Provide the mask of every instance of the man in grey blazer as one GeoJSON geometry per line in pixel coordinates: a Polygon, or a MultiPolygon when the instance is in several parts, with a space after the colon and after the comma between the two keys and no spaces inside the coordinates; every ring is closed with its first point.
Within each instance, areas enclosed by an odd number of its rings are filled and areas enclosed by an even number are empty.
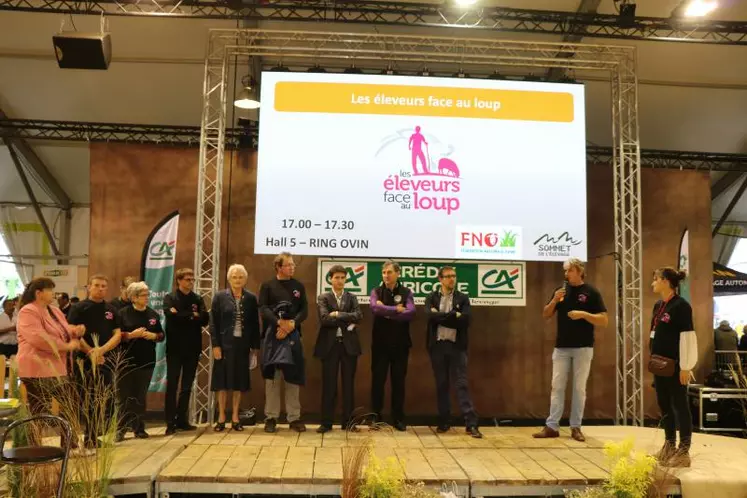
{"type": "Polygon", "coordinates": [[[343,289],[348,275],[346,269],[340,265],[335,265],[327,272],[332,286],[332,291],[321,294],[317,301],[320,324],[320,328],[313,355],[322,360],[322,423],[316,432],[323,433],[332,430],[337,393],[337,385],[338,371],[341,370],[343,407],[341,425],[344,430],[350,424],[354,405],[354,380],[358,357],[361,353],[361,349],[357,325],[362,319],[362,315],[357,298],[343,289]]]}

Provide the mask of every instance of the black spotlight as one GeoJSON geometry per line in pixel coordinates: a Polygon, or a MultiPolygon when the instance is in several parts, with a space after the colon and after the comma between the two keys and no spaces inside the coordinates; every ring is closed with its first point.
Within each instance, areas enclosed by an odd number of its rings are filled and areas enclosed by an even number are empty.
{"type": "Polygon", "coordinates": [[[618,23],[621,28],[631,28],[635,26],[636,8],[636,2],[633,0],[615,0],[615,2],[618,6],[619,13],[618,18],[618,23]]]}
{"type": "Polygon", "coordinates": [[[270,71],[275,72],[290,72],[290,69],[286,66],[285,66],[281,63],[279,63],[279,64],[270,69],[270,71]]]}
{"type": "Polygon", "coordinates": [[[396,72],[392,66],[389,66],[380,73],[383,75],[397,75],[398,73],[396,72]]]}
{"type": "Polygon", "coordinates": [[[419,76],[423,76],[428,77],[433,76],[433,73],[426,67],[427,68],[423,68],[423,70],[418,73],[419,76]]]}
{"type": "Polygon", "coordinates": [[[346,74],[362,74],[363,72],[362,70],[354,65],[351,65],[351,66],[345,69],[344,72],[346,74]]]}
{"type": "Polygon", "coordinates": [[[458,72],[453,74],[452,76],[456,78],[469,78],[469,74],[465,73],[461,68],[458,72]]]}
{"type": "Polygon", "coordinates": [[[308,69],[307,72],[312,73],[326,73],[327,71],[326,69],[317,64],[308,69]]]}
{"type": "Polygon", "coordinates": [[[496,70],[494,72],[490,74],[487,78],[489,79],[496,80],[502,80],[506,79],[505,77],[496,70]]]}

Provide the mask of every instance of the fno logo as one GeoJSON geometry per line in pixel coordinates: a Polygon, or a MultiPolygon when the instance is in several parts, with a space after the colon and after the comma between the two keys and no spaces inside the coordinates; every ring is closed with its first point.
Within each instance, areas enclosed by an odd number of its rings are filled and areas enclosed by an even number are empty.
{"type": "Polygon", "coordinates": [[[507,227],[457,227],[456,234],[456,251],[457,255],[466,254],[478,254],[482,253],[492,256],[496,256],[516,258],[521,254],[521,227],[507,227]]]}

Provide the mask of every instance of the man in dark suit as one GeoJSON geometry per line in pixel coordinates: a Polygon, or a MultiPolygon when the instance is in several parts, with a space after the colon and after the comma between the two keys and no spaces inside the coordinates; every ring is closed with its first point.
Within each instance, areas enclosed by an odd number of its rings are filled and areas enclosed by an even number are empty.
{"type": "Polygon", "coordinates": [[[469,297],[456,289],[456,272],[453,267],[445,266],[439,269],[438,277],[441,285],[439,290],[433,292],[426,298],[425,305],[428,320],[427,331],[427,347],[431,360],[436,383],[439,418],[437,432],[444,433],[450,429],[450,393],[449,389],[450,379],[454,382],[461,411],[465,419],[467,433],[476,438],[483,438],[478,428],[478,417],[469,394],[467,370],[468,329],[471,312],[469,297]]]}
{"type": "Polygon", "coordinates": [[[325,433],[332,429],[337,392],[337,372],[341,370],[343,407],[341,426],[344,429],[350,425],[354,406],[354,380],[358,357],[362,353],[356,324],[361,321],[362,315],[357,298],[343,289],[348,275],[346,269],[340,265],[335,265],[327,272],[332,286],[332,291],[321,294],[317,300],[320,324],[320,328],[315,347],[314,356],[321,359],[323,371],[322,402],[322,423],[316,432],[325,433]]]}

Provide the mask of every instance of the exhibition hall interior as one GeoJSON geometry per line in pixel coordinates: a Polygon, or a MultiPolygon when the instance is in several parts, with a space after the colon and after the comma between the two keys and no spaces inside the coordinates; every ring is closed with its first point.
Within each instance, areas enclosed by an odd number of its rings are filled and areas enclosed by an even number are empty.
{"type": "Polygon", "coordinates": [[[413,497],[747,498],[747,40],[746,0],[90,0],[0,0],[0,484],[0,497],[107,497],[319,496],[349,498],[413,497]]]}

